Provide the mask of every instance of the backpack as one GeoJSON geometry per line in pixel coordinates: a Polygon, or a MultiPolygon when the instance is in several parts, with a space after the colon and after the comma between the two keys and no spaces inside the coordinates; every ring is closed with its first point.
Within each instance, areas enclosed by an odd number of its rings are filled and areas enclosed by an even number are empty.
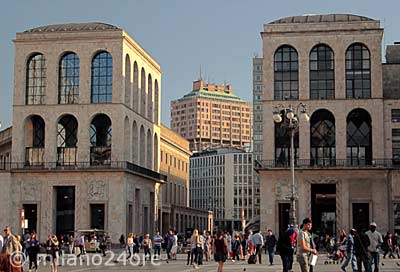
{"type": "Polygon", "coordinates": [[[257,256],[255,254],[251,254],[253,255],[250,255],[248,260],[248,264],[256,264],[257,256]]]}

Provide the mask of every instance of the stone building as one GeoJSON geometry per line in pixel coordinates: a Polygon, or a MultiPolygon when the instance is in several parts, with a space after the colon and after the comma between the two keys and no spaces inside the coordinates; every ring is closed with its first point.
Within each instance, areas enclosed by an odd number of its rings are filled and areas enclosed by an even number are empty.
{"type": "Polygon", "coordinates": [[[182,234],[188,229],[193,228],[197,228],[201,230],[205,230],[212,231],[212,227],[213,219],[211,211],[189,208],[189,159],[192,154],[189,149],[189,142],[178,134],[162,124],[161,126],[160,135],[160,173],[166,176],[168,181],[161,189],[162,199],[162,209],[161,213],[162,219],[162,225],[160,231],[165,234],[171,228],[182,234]]]}
{"type": "Polygon", "coordinates": [[[247,152],[241,149],[229,147],[221,148],[210,148],[201,152],[194,153],[190,160],[190,206],[197,209],[209,210],[213,211],[215,224],[217,228],[242,231],[242,216],[248,223],[255,215],[255,209],[259,201],[254,190],[253,171],[253,156],[251,152],[247,152]]]}
{"type": "Polygon", "coordinates": [[[24,208],[29,230],[36,230],[43,240],[50,233],[64,234],[75,230],[93,228],[105,229],[115,242],[121,235],[133,231],[140,233],[152,232],[162,224],[159,214],[160,185],[166,182],[166,176],[159,174],[160,126],[160,95],[161,67],[141,46],[122,29],[103,23],[74,23],[38,27],[16,34],[15,49],[13,119],[11,161],[9,168],[3,167],[0,173],[1,189],[1,200],[0,224],[19,229],[19,211],[24,208]]]}
{"type": "Polygon", "coordinates": [[[283,18],[264,25],[264,29],[261,34],[263,43],[263,159],[258,166],[261,186],[261,229],[271,228],[281,232],[288,226],[291,190],[291,175],[289,169],[290,138],[287,129],[280,123],[274,123],[273,112],[280,104],[286,106],[290,104],[295,108],[301,102],[307,105],[310,120],[299,119],[299,128],[294,135],[297,215],[298,221],[307,216],[312,216],[314,229],[335,234],[342,228],[347,229],[354,227],[361,229],[367,228],[370,221],[376,221],[380,231],[400,231],[400,185],[398,165],[400,150],[400,131],[399,122],[400,110],[398,73],[400,66],[400,45],[389,46],[386,52],[386,63],[382,64],[382,41],[383,31],[378,20],[355,15],[339,14],[296,16],[283,18]]]}
{"type": "Polygon", "coordinates": [[[233,93],[231,85],[221,86],[210,84],[206,84],[201,79],[193,83],[193,90],[181,98],[171,102],[171,129],[175,131],[190,142],[190,151],[200,151],[209,147],[229,146],[238,147],[243,147],[250,144],[252,139],[252,112],[251,105],[247,103],[233,93]]]}

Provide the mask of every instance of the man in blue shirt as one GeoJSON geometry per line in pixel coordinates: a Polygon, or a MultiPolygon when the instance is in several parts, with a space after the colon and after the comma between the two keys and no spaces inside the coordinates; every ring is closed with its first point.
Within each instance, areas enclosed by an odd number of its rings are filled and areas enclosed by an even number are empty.
{"type": "Polygon", "coordinates": [[[174,244],[174,233],[172,229],[170,229],[167,236],[167,257],[169,261],[171,258],[171,250],[174,244]]]}
{"type": "Polygon", "coordinates": [[[349,234],[347,237],[346,241],[346,245],[345,260],[342,264],[341,269],[342,271],[346,271],[346,268],[351,261],[352,271],[354,272],[358,271],[357,268],[357,262],[356,258],[354,254],[354,236],[356,232],[356,230],[355,229],[351,229],[349,234]]]}

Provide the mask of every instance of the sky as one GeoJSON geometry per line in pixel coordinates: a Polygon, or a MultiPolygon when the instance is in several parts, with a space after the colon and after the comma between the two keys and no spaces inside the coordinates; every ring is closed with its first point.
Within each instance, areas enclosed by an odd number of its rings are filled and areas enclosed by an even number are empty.
{"type": "Polygon", "coordinates": [[[265,23],[287,16],[310,14],[347,13],[361,15],[380,20],[385,31],[383,46],[400,40],[400,17],[398,13],[400,1],[392,0],[371,1],[367,0],[320,0],[316,1],[298,0],[273,1],[265,0],[133,0],[0,0],[0,121],[3,129],[12,124],[12,105],[14,58],[13,40],[17,32],[36,27],[51,24],[78,22],[103,22],[118,26],[130,34],[161,66],[163,72],[161,85],[162,99],[161,121],[169,127],[170,102],[191,91],[193,81],[198,79],[201,65],[203,77],[208,82],[218,84],[231,84],[235,93],[247,101],[252,102],[252,59],[255,54],[262,55],[261,32],[265,23]]]}

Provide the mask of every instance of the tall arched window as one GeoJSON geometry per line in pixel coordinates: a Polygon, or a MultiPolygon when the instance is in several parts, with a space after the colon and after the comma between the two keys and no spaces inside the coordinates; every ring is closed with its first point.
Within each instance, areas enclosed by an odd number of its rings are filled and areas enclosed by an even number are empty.
{"type": "Polygon", "coordinates": [[[111,155],[112,133],[112,126],[110,118],[104,114],[97,114],[93,119],[91,123],[90,130],[90,140],[91,146],[90,150],[91,154],[91,165],[102,165],[111,163],[111,155]]]}
{"type": "MultiPolygon", "coordinates": [[[[287,126],[282,122],[280,123],[275,123],[275,162],[277,166],[290,166],[290,159],[291,137],[290,132],[287,126]]],[[[297,128],[294,132],[294,144],[295,160],[298,160],[299,156],[299,131],[297,128]]]]}
{"type": "Polygon", "coordinates": [[[360,43],[355,43],[348,48],[346,52],[346,98],[371,98],[371,88],[370,59],[370,53],[367,47],[360,43]]]}
{"type": "Polygon", "coordinates": [[[274,56],[274,100],[298,99],[299,95],[298,76],[298,56],[297,52],[292,46],[284,45],[277,49],[274,56]]]}
{"type": "Polygon", "coordinates": [[[145,158],[146,154],[146,138],[144,128],[142,125],[140,128],[140,146],[139,144],[140,152],[140,166],[145,167],[146,162],[145,158]]]}
{"type": "Polygon", "coordinates": [[[131,153],[130,144],[131,139],[130,132],[131,128],[130,126],[129,119],[126,115],[124,122],[124,144],[125,148],[124,149],[124,160],[126,161],[130,161],[130,156],[131,158],[130,151],[131,153]]]}
{"type": "Polygon", "coordinates": [[[42,117],[37,115],[33,115],[26,120],[25,125],[25,157],[26,165],[43,165],[44,161],[45,143],[45,123],[42,117]]]}
{"type": "Polygon", "coordinates": [[[112,55],[105,51],[102,51],[95,55],[92,61],[91,91],[91,103],[112,103],[112,82],[113,78],[112,74],[113,72],[112,55]]]}
{"type": "Polygon", "coordinates": [[[132,160],[134,164],[139,164],[139,158],[138,160],[139,154],[139,145],[140,147],[138,140],[138,129],[136,121],[133,121],[132,130],[132,146],[131,144],[132,150],[132,154],[133,160],[132,160]]]}
{"type": "Polygon", "coordinates": [[[158,144],[158,137],[156,132],[154,135],[154,142],[153,140],[154,149],[153,147],[154,156],[153,160],[154,164],[154,171],[158,172],[158,149],[159,151],[158,144]]]}
{"type": "Polygon", "coordinates": [[[57,127],[57,165],[74,165],[77,160],[77,144],[78,140],[77,136],[78,130],[78,123],[75,117],[71,115],[64,115],[59,121],[57,127]]]}
{"type": "Polygon", "coordinates": [[[334,77],[334,55],[332,50],[329,46],[323,45],[316,45],[312,50],[310,54],[310,99],[333,99],[334,97],[335,84],[334,77]]]}
{"type": "Polygon", "coordinates": [[[132,83],[131,76],[131,64],[129,55],[127,53],[125,60],[125,104],[130,107],[131,86],[131,81],[132,83]]]}
{"type": "Polygon", "coordinates": [[[148,100],[147,98],[148,103],[147,108],[148,106],[147,118],[153,121],[153,90],[152,77],[150,73],[148,76],[148,100]]]}
{"type": "Polygon", "coordinates": [[[133,109],[137,112],[139,113],[139,83],[138,66],[136,61],[134,62],[133,75],[133,109]]]}
{"type": "Polygon", "coordinates": [[[146,116],[146,74],[144,68],[142,68],[141,71],[141,86],[140,107],[140,113],[142,116],[146,116]]]}
{"type": "Polygon", "coordinates": [[[152,169],[153,149],[152,138],[152,134],[150,130],[151,129],[148,129],[147,134],[147,142],[146,140],[147,148],[147,153],[146,158],[147,156],[147,162],[146,166],[148,169],[152,169]]]}
{"type": "Polygon", "coordinates": [[[67,53],[60,59],[59,66],[59,88],[58,86],[59,91],[58,104],[73,104],[79,102],[79,89],[80,67],[80,61],[78,55],[74,53],[67,53]]]}
{"type": "Polygon", "coordinates": [[[354,166],[361,165],[368,165],[372,163],[372,140],[371,123],[371,119],[370,115],[366,110],[362,109],[355,109],[348,114],[347,119],[347,160],[349,164],[354,166]]]}
{"type": "Polygon", "coordinates": [[[310,150],[311,164],[314,165],[323,165],[321,166],[334,165],[335,163],[336,156],[335,141],[335,119],[332,113],[324,109],[320,109],[313,113],[310,120],[310,150]]]}
{"type": "Polygon", "coordinates": [[[43,54],[35,54],[28,59],[26,70],[26,105],[39,104],[44,104],[44,100],[46,85],[46,62],[45,58],[43,54]]]}
{"type": "Polygon", "coordinates": [[[158,82],[159,81],[155,80],[155,88],[154,93],[155,91],[154,98],[154,106],[155,104],[154,110],[154,114],[155,118],[154,119],[156,124],[160,123],[159,122],[159,89],[158,82]]]}

